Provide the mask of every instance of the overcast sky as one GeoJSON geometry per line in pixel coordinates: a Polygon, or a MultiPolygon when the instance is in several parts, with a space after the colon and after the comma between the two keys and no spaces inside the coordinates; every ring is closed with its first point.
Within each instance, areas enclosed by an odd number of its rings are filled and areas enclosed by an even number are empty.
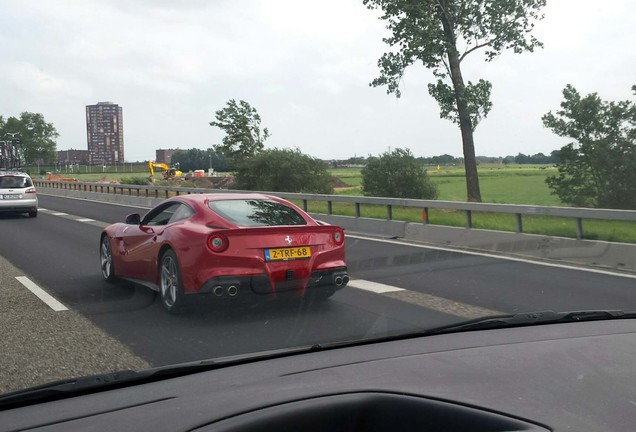
{"type": "MultiPolygon", "coordinates": [[[[244,99],[257,109],[271,135],[265,147],[294,148],[323,159],[376,155],[390,148],[409,147],[417,157],[447,154],[462,156],[459,129],[447,120],[440,120],[437,103],[426,92],[432,75],[420,66],[411,66],[403,78],[401,99],[368,85],[378,74],[377,60],[387,48],[380,39],[388,34],[376,11],[368,11],[359,0],[207,0],[187,1],[165,0],[76,0],[0,0],[0,116],[17,116],[21,111],[39,112],[59,130],[58,149],[86,149],[85,105],[109,100],[123,107],[126,160],[130,161],[154,159],[156,148],[210,148],[224,137],[219,129],[209,126],[215,111],[222,108],[229,98],[244,99]]],[[[540,116],[559,107],[563,87],[570,82],[582,93],[598,92],[603,99],[631,99],[631,86],[636,83],[636,0],[548,0],[545,16],[534,33],[545,45],[545,49],[520,55],[507,52],[490,64],[474,53],[464,64],[465,80],[489,79],[493,85],[493,110],[475,131],[476,154],[492,156],[549,153],[567,142],[543,128],[540,116]]]]}

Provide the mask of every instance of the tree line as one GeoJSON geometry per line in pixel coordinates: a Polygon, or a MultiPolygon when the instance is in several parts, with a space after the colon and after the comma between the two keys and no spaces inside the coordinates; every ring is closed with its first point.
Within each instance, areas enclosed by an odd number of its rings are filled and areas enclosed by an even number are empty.
{"type": "MultiPolygon", "coordinates": [[[[478,165],[483,164],[502,164],[506,165],[513,164],[556,164],[558,161],[558,150],[554,150],[548,156],[540,152],[533,155],[527,155],[519,152],[515,157],[511,155],[503,157],[481,156],[476,156],[476,162],[478,165]]],[[[416,160],[423,165],[434,166],[462,166],[465,158],[444,154],[430,157],[417,157],[416,160]]],[[[367,157],[360,157],[356,156],[343,160],[332,161],[332,167],[356,165],[361,166],[366,165],[367,161],[367,157]]]]}

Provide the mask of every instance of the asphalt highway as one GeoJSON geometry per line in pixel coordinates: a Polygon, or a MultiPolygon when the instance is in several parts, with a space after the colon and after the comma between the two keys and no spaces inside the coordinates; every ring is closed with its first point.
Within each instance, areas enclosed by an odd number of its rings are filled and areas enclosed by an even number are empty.
{"type": "MultiPolygon", "coordinates": [[[[83,323],[74,330],[81,336],[66,342],[76,345],[49,350],[51,364],[84,360],[68,355],[74,351],[82,351],[81,334],[95,334],[118,349],[92,348],[103,361],[95,364],[93,373],[103,372],[105,363],[122,368],[138,368],[295,346],[384,336],[434,327],[484,315],[545,310],[619,309],[636,311],[635,278],[531,262],[510,260],[503,257],[462,253],[394,240],[363,237],[347,232],[346,252],[352,283],[324,303],[273,302],[221,303],[212,296],[201,298],[182,316],[172,316],[165,312],[150,289],[124,282],[112,286],[102,281],[99,267],[98,244],[101,227],[123,220],[130,212],[146,213],[146,209],[50,196],[39,195],[41,212],[37,218],[0,214],[0,255],[11,269],[0,274],[0,287],[13,286],[0,292],[0,327],[7,328],[4,322],[10,309],[13,324],[11,340],[15,343],[39,344],[39,338],[56,339],[43,328],[35,335],[32,324],[45,314],[52,327],[67,314],[75,314],[83,323]],[[51,312],[31,295],[15,287],[15,276],[25,276],[69,310],[51,312]]],[[[19,353],[31,353],[23,347],[5,346],[3,351],[16,354],[0,356],[0,371],[27,359],[19,358],[19,353]]],[[[25,386],[48,380],[46,375],[34,381],[26,375],[20,385],[25,386]]],[[[6,378],[0,372],[0,390],[8,388],[1,385],[6,378]]],[[[70,369],[88,373],[89,367],[70,369]]]]}

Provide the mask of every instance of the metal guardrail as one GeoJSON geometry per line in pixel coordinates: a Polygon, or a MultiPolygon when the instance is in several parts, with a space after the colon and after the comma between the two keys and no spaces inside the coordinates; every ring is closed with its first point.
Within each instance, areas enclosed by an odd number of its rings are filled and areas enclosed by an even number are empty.
{"type": "MultiPolygon", "coordinates": [[[[393,220],[393,207],[409,207],[421,209],[428,215],[429,209],[442,209],[464,211],[466,216],[466,228],[473,228],[472,219],[473,212],[501,213],[515,215],[517,233],[523,233],[523,216],[545,216],[571,218],[576,220],[576,232],[578,240],[583,238],[583,219],[591,219],[615,221],[636,221],[636,210],[622,210],[564,207],[523,205],[478,203],[430,200],[352,196],[277,192],[258,192],[279,196],[286,199],[301,200],[305,211],[307,211],[309,201],[327,202],[327,214],[333,215],[333,202],[353,203],[355,207],[355,218],[361,218],[361,204],[385,206],[386,210],[386,220],[393,220]]],[[[254,191],[244,191],[187,187],[148,186],[122,184],[41,180],[33,180],[37,187],[117,194],[159,198],[169,198],[172,194],[179,195],[184,194],[207,193],[256,192],[254,191]]],[[[429,218],[425,217],[423,222],[429,224],[429,218]]]]}

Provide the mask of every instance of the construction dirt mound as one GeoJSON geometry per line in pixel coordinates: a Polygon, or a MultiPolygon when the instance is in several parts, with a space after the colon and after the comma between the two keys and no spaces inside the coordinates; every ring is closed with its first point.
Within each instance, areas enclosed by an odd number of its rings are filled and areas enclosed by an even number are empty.
{"type": "Polygon", "coordinates": [[[332,176],[332,184],[334,188],[345,188],[350,187],[350,186],[339,178],[334,176],[332,176]]]}

